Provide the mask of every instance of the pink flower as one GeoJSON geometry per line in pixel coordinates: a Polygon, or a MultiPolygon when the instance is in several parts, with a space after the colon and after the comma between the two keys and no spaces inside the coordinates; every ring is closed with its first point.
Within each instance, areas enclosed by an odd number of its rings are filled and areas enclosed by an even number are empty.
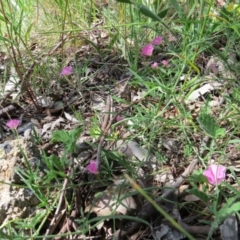
{"type": "Polygon", "coordinates": [[[90,173],[97,174],[98,172],[98,165],[97,161],[93,160],[91,160],[89,166],[88,164],[86,168],[90,173]]]}
{"type": "Polygon", "coordinates": [[[13,119],[9,120],[6,124],[6,126],[10,128],[11,129],[17,129],[17,128],[19,125],[21,121],[18,119],[13,119]]]}
{"type": "Polygon", "coordinates": [[[166,60],[162,60],[161,62],[165,67],[168,63],[168,61],[166,60]]]}
{"type": "Polygon", "coordinates": [[[225,179],[226,175],[226,167],[225,167],[221,165],[209,165],[208,169],[203,172],[203,174],[207,179],[209,183],[215,185],[220,183],[225,179]]]}
{"type": "Polygon", "coordinates": [[[117,116],[116,118],[116,122],[118,122],[124,119],[123,118],[122,116],[117,116]]]}
{"type": "Polygon", "coordinates": [[[73,70],[72,66],[68,66],[64,68],[63,68],[60,74],[65,76],[68,75],[72,74],[73,70]]]}
{"type": "Polygon", "coordinates": [[[160,45],[162,43],[163,37],[159,36],[158,36],[152,40],[152,44],[155,45],[160,45]]]}
{"type": "Polygon", "coordinates": [[[143,47],[141,51],[141,54],[145,56],[151,56],[153,52],[154,48],[152,44],[148,44],[144,46],[143,47]]]}
{"type": "Polygon", "coordinates": [[[158,68],[158,63],[157,62],[153,62],[151,65],[152,68],[158,68]]]}

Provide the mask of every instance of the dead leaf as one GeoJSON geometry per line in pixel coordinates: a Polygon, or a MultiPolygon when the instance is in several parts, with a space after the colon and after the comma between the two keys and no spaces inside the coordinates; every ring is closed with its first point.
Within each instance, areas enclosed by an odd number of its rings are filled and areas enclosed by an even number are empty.
{"type": "Polygon", "coordinates": [[[117,146],[119,149],[118,151],[123,154],[127,157],[132,158],[132,157],[136,157],[138,160],[142,161],[146,160],[147,157],[149,157],[149,153],[148,150],[145,149],[140,146],[139,145],[137,142],[133,141],[128,141],[127,143],[123,143],[123,142],[124,141],[120,140],[118,141],[117,142],[117,146]]]}
{"type": "Polygon", "coordinates": [[[178,240],[185,239],[185,236],[181,233],[173,228],[165,224],[161,224],[159,228],[158,229],[154,229],[153,233],[152,231],[152,235],[154,239],[155,240],[160,240],[164,239],[173,240],[178,240]]]}
{"type": "Polygon", "coordinates": [[[53,106],[53,102],[51,97],[39,96],[37,97],[37,101],[42,107],[47,108],[51,108],[53,106]]]}
{"type": "Polygon", "coordinates": [[[127,192],[126,188],[121,185],[122,186],[111,186],[107,188],[104,192],[96,194],[95,197],[95,202],[93,206],[88,206],[85,211],[86,212],[93,212],[97,214],[99,216],[106,216],[116,214],[121,214],[125,215],[131,210],[136,209],[136,204],[132,196],[127,196],[127,192]]]}
{"type": "Polygon", "coordinates": [[[104,101],[103,97],[98,94],[94,93],[92,93],[91,96],[92,107],[94,110],[98,110],[102,112],[105,110],[106,105],[104,101]]]}
{"type": "Polygon", "coordinates": [[[69,114],[70,113],[64,112],[64,114],[67,120],[71,121],[73,123],[79,123],[81,122],[74,117],[69,114]]]}
{"type": "Polygon", "coordinates": [[[186,104],[196,101],[197,99],[198,98],[203,95],[215,89],[220,89],[222,85],[221,83],[217,82],[211,82],[213,83],[208,83],[204,85],[198,89],[195,90],[189,95],[185,101],[186,104]]]}
{"type": "Polygon", "coordinates": [[[178,153],[179,149],[179,145],[180,145],[178,141],[177,140],[168,138],[169,139],[164,139],[163,142],[163,146],[167,149],[176,154],[178,153]]]}
{"type": "Polygon", "coordinates": [[[58,118],[58,119],[51,123],[52,124],[51,129],[51,130],[55,129],[55,128],[60,126],[61,124],[62,123],[66,121],[61,117],[58,118]]]}
{"type": "Polygon", "coordinates": [[[42,134],[46,133],[51,127],[52,125],[52,123],[47,123],[43,125],[42,130],[42,134]]]}
{"type": "Polygon", "coordinates": [[[197,196],[189,194],[190,195],[188,195],[183,199],[187,202],[195,202],[200,200],[197,196]]]}

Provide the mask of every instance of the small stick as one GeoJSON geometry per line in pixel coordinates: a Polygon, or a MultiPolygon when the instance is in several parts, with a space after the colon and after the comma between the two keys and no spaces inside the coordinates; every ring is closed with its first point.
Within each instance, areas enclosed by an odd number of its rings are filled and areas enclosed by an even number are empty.
{"type": "Polygon", "coordinates": [[[8,105],[10,106],[4,108],[0,110],[0,116],[6,114],[11,111],[15,109],[16,108],[12,105],[8,105]]]}

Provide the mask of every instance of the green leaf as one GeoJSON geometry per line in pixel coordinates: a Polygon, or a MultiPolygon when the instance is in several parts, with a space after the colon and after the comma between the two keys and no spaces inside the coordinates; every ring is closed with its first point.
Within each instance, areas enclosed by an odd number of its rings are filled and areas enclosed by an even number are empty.
{"type": "Polygon", "coordinates": [[[13,44],[13,41],[10,40],[2,36],[0,36],[0,41],[3,41],[13,44]]]}
{"type": "Polygon", "coordinates": [[[145,6],[141,4],[138,4],[136,5],[141,13],[146,16],[149,17],[155,21],[161,21],[161,19],[158,15],[153,12],[148,8],[145,6]]]}
{"type": "Polygon", "coordinates": [[[27,29],[26,33],[25,34],[25,40],[27,43],[30,35],[30,33],[31,31],[33,26],[34,26],[33,22],[32,25],[31,23],[27,29]]]}
{"type": "Polygon", "coordinates": [[[226,135],[226,131],[225,128],[220,128],[216,129],[216,136],[218,137],[225,136],[226,135]]]}
{"type": "Polygon", "coordinates": [[[92,126],[90,129],[90,135],[95,138],[98,138],[101,134],[101,129],[97,126],[92,126]]]}
{"type": "Polygon", "coordinates": [[[219,136],[224,136],[225,134],[225,130],[224,128],[220,128],[215,120],[210,114],[206,113],[200,113],[199,117],[197,119],[200,125],[205,132],[209,135],[214,138],[217,138],[219,136]]]}
{"type": "Polygon", "coordinates": [[[190,178],[188,178],[191,183],[206,183],[207,181],[206,177],[203,175],[203,171],[201,170],[197,170],[190,176],[188,177],[190,178]]]}
{"type": "Polygon", "coordinates": [[[158,17],[163,18],[166,16],[169,9],[170,8],[168,8],[163,10],[157,14],[158,17]]]}
{"type": "Polygon", "coordinates": [[[58,156],[52,155],[51,154],[48,158],[49,161],[47,162],[50,162],[52,166],[51,166],[48,166],[48,168],[52,170],[52,168],[53,170],[52,165],[54,167],[58,169],[59,171],[63,171],[63,165],[58,156]]]}
{"type": "Polygon", "coordinates": [[[76,128],[78,129],[74,129],[70,131],[69,132],[70,138],[70,142],[66,143],[66,149],[68,153],[73,152],[75,148],[76,144],[76,142],[79,136],[82,131],[82,129],[80,128],[76,128]]]}
{"type": "Polygon", "coordinates": [[[77,128],[69,131],[62,130],[58,130],[54,132],[53,133],[52,138],[52,142],[61,142],[65,145],[66,149],[67,152],[69,153],[73,151],[75,147],[76,142],[82,130],[81,128],[77,128]]]}
{"type": "MultiPolygon", "coordinates": [[[[137,7],[140,12],[141,13],[146,16],[151,18],[152,20],[160,22],[166,29],[168,29],[169,33],[170,31],[172,35],[178,39],[178,38],[175,34],[171,29],[170,27],[165,24],[162,20],[160,16],[161,16],[161,13],[158,14],[160,14],[159,16],[155,13],[150,10],[150,9],[145,6],[141,4],[139,4],[131,3],[133,4],[137,7]]],[[[163,14],[164,16],[164,11],[163,14]]]]}
{"type": "Polygon", "coordinates": [[[179,3],[178,5],[178,1],[174,0],[170,0],[173,6],[177,12],[180,17],[182,17],[184,15],[182,9],[181,10],[179,3]]]}
{"type": "Polygon", "coordinates": [[[193,189],[188,190],[189,193],[194,195],[200,199],[204,202],[207,203],[209,200],[210,199],[207,194],[203,192],[198,190],[197,188],[193,188],[193,189]]]}
{"type": "Polygon", "coordinates": [[[126,3],[133,4],[130,0],[116,0],[117,2],[126,3]]]}
{"type": "Polygon", "coordinates": [[[69,138],[68,132],[67,132],[63,130],[58,130],[54,132],[53,131],[52,138],[52,142],[62,142],[64,143],[68,141],[68,136],[69,138]]]}
{"type": "Polygon", "coordinates": [[[232,206],[228,206],[228,204],[227,204],[220,209],[217,213],[216,216],[216,220],[218,223],[219,224],[223,221],[229,216],[240,211],[240,202],[236,202],[238,203],[234,203],[232,206]]]}
{"type": "Polygon", "coordinates": [[[220,12],[220,17],[226,20],[227,21],[229,21],[229,18],[232,17],[232,13],[226,10],[227,9],[223,7],[220,12]]]}
{"type": "Polygon", "coordinates": [[[237,88],[233,88],[232,100],[231,98],[232,102],[234,102],[239,105],[240,105],[240,92],[237,88]]]}

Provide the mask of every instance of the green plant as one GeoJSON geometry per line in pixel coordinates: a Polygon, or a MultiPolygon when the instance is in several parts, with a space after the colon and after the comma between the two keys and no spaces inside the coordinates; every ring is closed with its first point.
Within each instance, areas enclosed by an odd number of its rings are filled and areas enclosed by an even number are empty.
{"type": "MultiPolygon", "coordinates": [[[[199,157],[199,168],[211,165],[209,159],[215,159],[216,164],[225,164],[228,147],[239,143],[239,93],[236,79],[239,75],[239,66],[228,54],[235,51],[239,55],[239,13],[239,5],[234,3],[221,7],[216,6],[213,1],[198,0],[178,1],[143,1],[119,0],[109,2],[107,7],[98,5],[95,1],[66,1],[58,0],[52,1],[40,0],[35,3],[29,0],[13,1],[0,2],[0,35],[1,45],[7,52],[16,71],[22,91],[19,95],[26,93],[29,101],[34,104],[39,113],[45,113],[38,97],[52,97],[60,102],[61,110],[71,111],[81,122],[84,127],[68,130],[60,130],[53,132],[51,142],[59,144],[63,154],[59,155],[42,153],[42,160],[45,166],[45,176],[39,177],[40,168],[33,169],[23,152],[27,170],[18,170],[26,188],[30,189],[39,199],[39,207],[46,209],[24,221],[16,220],[1,227],[0,235],[7,238],[1,231],[5,228],[10,238],[23,239],[28,237],[24,229],[34,232],[32,238],[42,238],[41,231],[48,218],[57,206],[59,194],[52,195],[53,190],[59,192],[63,186],[63,181],[67,180],[73,190],[76,186],[67,172],[77,139],[85,131],[90,139],[99,139],[104,135],[106,142],[110,141],[108,147],[120,138],[120,131],[130,133],[129,140],[135,140],[148,151],[157,157],[156,164],[162,166],[169,164],[174,171],[174,177],[181,174],[182,168],[186,168],[192,160],[193,154],[199,157]],[[120,74],[126,72],[129,80],[123,79],[135,99],[141,99],[121,113],[121,121],[113,124],[106,134],[100,123],[99,111],[91,109],[91,102],[84,99],[97,89],[101,93],[112,96],[117,109],[129,104],[129,99],[123,99],[114,88],[122,81],[120,74]],[[206,84],[213,81],[222,83],[221,89],[213,89],[199,96],[192,105],[187,103],[189,96],[206,84]],[[208,61],[211,56],[218,57],[232,74],[226,77],[219,74],[208,75],[208,71],[218,72],[215,63],[206,70],[208,61]],[[110,73],[116,67],[122,72],[110,77],[111,84],[105,82],[100,78],[100,83],[87,85],[91,82],[98,71],[109,69],[110,73]],[[219,96],[227,100],[224,108],[213,108],[210,104],[212,99],[219,96]],[[209,142],[203,147],[199,145],[207,135],[209,142]],[[83,45],[89,46],[90,52],[80,50],[83,45]],[[36,54],[33,49],[35,45],[41,49],[36,54]],[[76,99],[82,101],[77,106],[73,104],[76,99]],[[59,74],[60,69],[72,71],[59,74]],[[72,98],[77,92],[80,97],[72,98]],[[83,116],[91,116],[86,121],[83,116]],[[102,34],[108,37],[101,39],[102,34]],[[78,53],[82,54],[78,60],[78,53]]],[[[198,198],[201,204],[190,202],[179,203],[180,209],[187,209],[203,217],[195,222],[212,226],[207,238],[211,238],[215,229],[230,215],[239,211],[239,193],[225,180],[212,191],[203,175],[203,170],[198,170],[185,181],[191,185],[188,192],[198,198]],[[211,217],[213,221],[206,221],[205,216],[211,217]],[[202,202],[207,209],[201,207],[202,202]]],[[[142,167],[145,163],[130,160],[112,150],[100,150],[101,165],[96,167],[94,160],[89,158],[92,173],[97,173],[88,183],[80,182],[84,187],[98,183],[105,184],[105,180],[114,181],[115,165],[119,165],[134,179],[138,177],[136,171],[142,167]]],[[[83,234],[92,233],[96,227],[106,219],[113,219],[114,229],[116,219],[138,220],[148,226],[148,221],[131,216],[121,216],[112,214],[106,217],[93,217],[81,207],[79,212],[78,228],[73,232],[83,234]]],[[[148,189],[138,187],[138,191],[179,229],[187,235],[156,203],[147,193],[148,189]]],[[[73,206],[73,200],[66,201],[67,215],[73,206]]],[[[41,137],[35,132],[36,143],[41,144],[41,137]]],[[[234,177],[239,186],[236,174],[228,167],[234,177]]],[[[93,148],[97,147],[98,142],[90,143],[93,148]]],[[[115,115],[110,109],[106,114],[115,115]]],[[[58,113],[54,112],[49,115],[56,117],[58,113]]],[[[158,169],[152,176],[163,171],[158,169]]],[[[59,234],[67,237],[70,233],[59,234]]],[[[22,100],[15,100],[19,105],[22,100]]],[[[86,169],[85,164],[80,170],[86,169]]],[[[4,78],[7,83],[7,73],[4,78]]]]}

